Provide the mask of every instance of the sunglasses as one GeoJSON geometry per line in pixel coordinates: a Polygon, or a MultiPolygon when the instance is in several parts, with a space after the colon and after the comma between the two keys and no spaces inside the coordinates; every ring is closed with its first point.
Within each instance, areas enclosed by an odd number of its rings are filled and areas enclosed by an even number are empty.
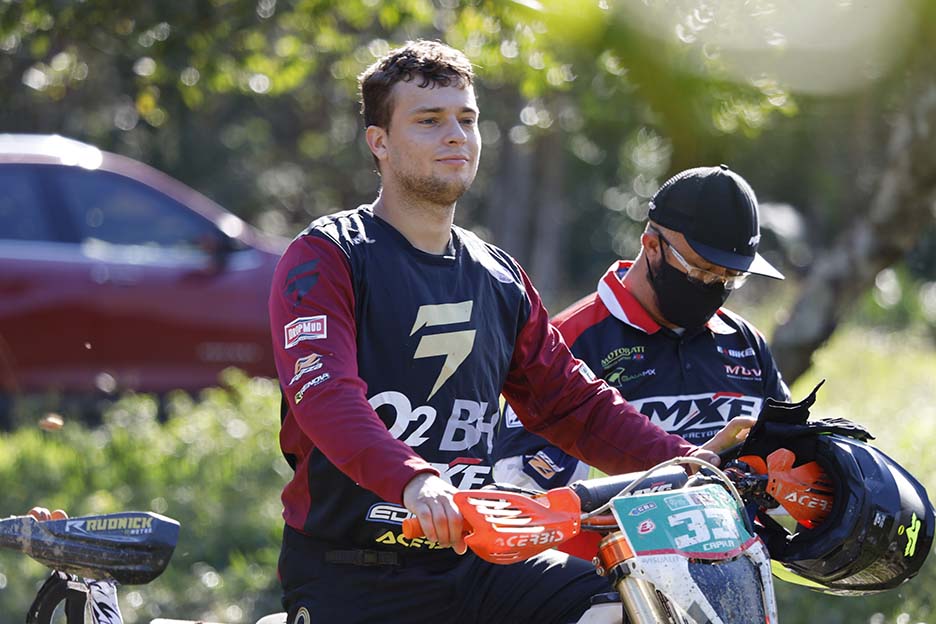
{"type": "Polygon", "coordinates": [[[671,251],[673,256],[684,269],[689,279],[707,286],[719,285],[728,290],[736,290],[742,286],[746,281],[750,274],[744,272],[727,275],[718,274],[695,266],[689,263],[678,251],[664,236],[659,230],[651,228],[656,233],[659,238],[671,251]]]}

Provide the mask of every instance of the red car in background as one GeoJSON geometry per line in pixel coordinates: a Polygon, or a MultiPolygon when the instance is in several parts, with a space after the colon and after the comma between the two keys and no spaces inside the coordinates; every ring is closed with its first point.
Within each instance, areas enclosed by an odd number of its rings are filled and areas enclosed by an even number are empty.
{"type": "Polygon", "coordinates": [[[219,371],[232,365],[252,375],[275,376],[266,304],[274,267],[288,241],[266,237],[198,192],[140,162],[55,135],[0,135],[0,395],[54,391],[72,394],[111,392],[127,389],[160,393],[174,389],[195,390],[216,384],[219,371]]]}

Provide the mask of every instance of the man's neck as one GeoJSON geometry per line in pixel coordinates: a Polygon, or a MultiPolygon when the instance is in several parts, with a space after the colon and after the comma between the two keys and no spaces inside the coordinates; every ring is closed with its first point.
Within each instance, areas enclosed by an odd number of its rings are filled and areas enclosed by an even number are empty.
{"type": "Polygon", "coordinates": [[[660,325],[672,329],[676,326],[665,319],[657,306],[654,292],[647,273],[647,257],[641,252],[627,271],[622,280],[628,290],[649,315],[660,325]]]}
{"type": "Polygon", "coordinates": [[[453,224],[455,205],[443,206],[419,201],[412,198],[404,198],[383,188],[373,206],[374,214],[390,224],[398,231],[416,248],[429,254],[442,255],[448,250],[451,237],[451,229],[453,224]]]}

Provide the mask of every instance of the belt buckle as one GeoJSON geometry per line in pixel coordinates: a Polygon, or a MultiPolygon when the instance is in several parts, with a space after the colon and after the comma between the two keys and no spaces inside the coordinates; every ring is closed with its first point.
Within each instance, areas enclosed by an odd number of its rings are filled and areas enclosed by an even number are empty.
{"type": "Polygon", "coordinates": [[[366,566],[372,566],[380,564],[380,553],[376,551],[370,550],[361,550],[361,565],[366,566]]]}

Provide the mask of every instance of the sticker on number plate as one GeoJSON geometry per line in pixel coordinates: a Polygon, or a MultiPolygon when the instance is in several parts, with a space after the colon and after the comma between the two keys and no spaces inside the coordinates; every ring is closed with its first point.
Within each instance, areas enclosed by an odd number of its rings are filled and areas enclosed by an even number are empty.
{"type": "Polygon", "coordinates": [[[716,484],[667,492],[657,492],[613,498],[613,514],[637,555],[676,554],[694,558],[719,559],[735,556],[753,537],[744,524],[742,511],[728,492],[716,484]]]}

